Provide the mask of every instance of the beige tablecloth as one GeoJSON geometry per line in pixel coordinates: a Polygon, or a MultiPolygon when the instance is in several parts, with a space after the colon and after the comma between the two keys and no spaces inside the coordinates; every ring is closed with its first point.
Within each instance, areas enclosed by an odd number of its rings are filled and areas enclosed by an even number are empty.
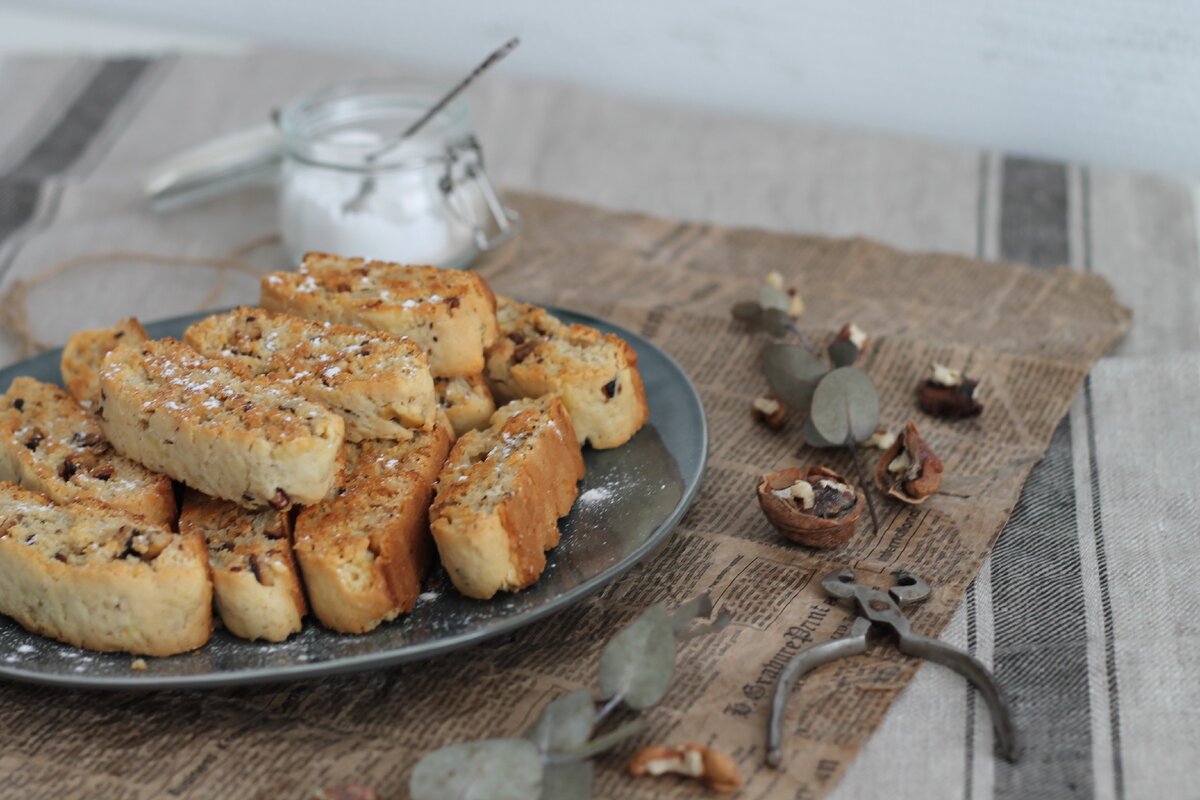
{"type": "MultiPolygon", "coordinates": [[[[1189,723],[1200,709],[1200,687],[1191,658],[1198,634],[1186,611],[1198,595],[1188,573],[1195,556],[1194,427],[1184,409],[1197,392],[1199,279],[1193,198],[1183,186],[1152,178],[881,137],[660,109],[557,86],[494,81],[475,97],[476,119],[494,177],[506,185],[703,222],[760,226],[798,233],[866,235],[900,247],[1072,267],[1105,276],[1135,313],[1135,325],[1117,353],[1097,366],[1028,483],[1004,534],[943,635],[989,663],[1014,699],[1028,754],[1016,767],[993,761],[987,716],[959,679],[934,669],[921,669],[834,792],[834,796],[945,797],[1187,797],[1199,749],[1189,723]]],[[[19,61],[0,65],[0,102],[7,111],[0,133],[0,265],[6,282],[78,253],[121,248],[209,256],[275,228],[269,191],[251,191],[185,214],[154,218],[140,201],[136,179],[148,162],[207,136],[245,125],[304,88],[375,68],[305,56],[271,54],[249,58],[184,58],[155,61],[19,61]]],[[[353,755],[338,745],[338,729],[304,723],[303,709],[323,690],[309,686],[281,692],[112,699],[84,696],[60,703],[87,718],[68,748],[46,737],[19,738],[0,755],[0,772],[21,776],[12,796],[49,796],[52,775],[92,787],[91,796],[222,790],[230,797],[259,782],[213,769],[252,737],[268,752],[282,788],[302,765],[334,765],[353,755]],[[168,777],[122,757],[156,745],[187,750],[189,769],[168,777]],[[191,721],[187,739],[152,724],[133,730],[121,720],[159,718],[179,714],[191,721]]],[[[31,301],[39,334],[50,341],[128,313],[157,318],[188,311],[210,288],[211,275],[182,270],[168,276],[130,266],[36,294],[31,301]]],[[[6,686],[0,706],[11,727],[60,705],[55,693],[6,686]]],[[[333,682],[352,720],[382,694],[404,690],[384,675],[333,682]]],[[[421,750],[444,742],[405,739],[382,720],[367,724],[372,736],[421,750]]],[[[219,305],[254,298],[253,282],[234,278],[219,305]]],[[[504,707],[475,711],[490,720],[503,719],[504,707]]],[[[752,796],[794,796],[778,787],[752,796]]],[[[1054,330],[1039,333],[1053,346],[1054,330]]]]}

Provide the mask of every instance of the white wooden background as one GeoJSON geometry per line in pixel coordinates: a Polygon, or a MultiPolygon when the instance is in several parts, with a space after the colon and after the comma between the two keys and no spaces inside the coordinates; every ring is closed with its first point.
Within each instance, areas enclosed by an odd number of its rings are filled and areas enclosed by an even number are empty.
{"type": "Polygon", "coordinates": [[[603,2],[540,0],[401,2],[394,0],[208,0],[199,3],[152,0],[0,0],[0,48],[153,49],[164,46],[229,48],[253,43],[302,44],[358,55],[385,56],[450,69],[464,69],[511,34],[523,35],[523,46],[502,69],[526,76],[577,82],[623,94],[743,112],[902,132],[1005,151],[1149,169],[1188,179],[1200,178],[1200,4],[1191,0],[857,0],[607,0],[603,2]]]}

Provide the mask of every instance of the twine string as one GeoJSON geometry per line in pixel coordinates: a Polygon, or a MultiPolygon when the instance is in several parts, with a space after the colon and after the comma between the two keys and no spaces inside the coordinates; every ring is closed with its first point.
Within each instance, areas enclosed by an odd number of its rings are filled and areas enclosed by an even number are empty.
{"type": "Polygon", "coordinates": [[[32,277],[14,279],[0,297],[0,328],[16,339],[24,358],[55,346],[38,337],[29,315],[29,300],[32,290],[76,270],[117,263],[176,268],[195,267],[213,269],[216,273],[213,285],[195,310],[201,311],[213,306],[227,287],[231,273],[236,272],[256,277],[262,274],[261,269],[246,259],[254,251],[280,241],[279,235],[273,233],[256,237],[240,245],[223,257],[194,257],[119,250],[83,254],[66,259],[51,265],[32,277]]]}

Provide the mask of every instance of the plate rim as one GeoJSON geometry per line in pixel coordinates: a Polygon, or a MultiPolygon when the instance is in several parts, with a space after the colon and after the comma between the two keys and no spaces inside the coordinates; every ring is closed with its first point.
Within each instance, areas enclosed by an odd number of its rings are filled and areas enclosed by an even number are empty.
{"type": "MultiPolygon", "coordinates": [[[[280,667],[259,667],[243,670],[182,676],[110,677],[89,678],[85,675],[64,675],[33,672],[0,663],[0,679],[19,683],[82,690],[129,692],[171,690],[199,691],[249,685],[281,684],[386,668],[405,663],[428,660],[477,645],[535,623],[575,605],[621,577],[642,561],[669,537],[692,504],[701,487],[709,459],[709,429],[707,416],[700,394],[691,378],[672,355],[644,336],[621,325],[588,313],[555,305],[544,305],[553,314],[573,317],[586,324],[603,326],[653,348],[678,375],[699,416],[699,458],[694,477],[684,474],[684,492],[671,512],[640,545],[623,559],[542,605],[504,619],[485,630],[469,632],[400,649],[378,651],[316,662],[302,662],[280,667]]],[[[142,323],[148,328],[183,323],[228,309],[214,309],[142,323]]],[[[61,354],[62,347],[51,349],[0,368],[4,371],[15,369],[33,359],[61,354]]],[[[40,635],[26,631],[31,636],[40,635]]]]}

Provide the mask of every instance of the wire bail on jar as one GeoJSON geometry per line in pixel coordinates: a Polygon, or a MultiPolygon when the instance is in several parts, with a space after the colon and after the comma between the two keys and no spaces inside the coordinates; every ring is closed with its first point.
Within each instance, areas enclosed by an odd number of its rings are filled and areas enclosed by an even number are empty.
{"type": "Polygon", "coordinates": [[[446,204],[455,219],[472,230],[477,249],[484,252],[494,249],[508,241],[522,230],[522,221],[518,212],[506,206],[500,198],[484,167],[482,147],[473,134],[447,148],[447,160],[445,172],[439,183],[446,204]],[[481,218],[476,207],[465,194],[472,189],[479,193],[489,213],[481,218]]]}

